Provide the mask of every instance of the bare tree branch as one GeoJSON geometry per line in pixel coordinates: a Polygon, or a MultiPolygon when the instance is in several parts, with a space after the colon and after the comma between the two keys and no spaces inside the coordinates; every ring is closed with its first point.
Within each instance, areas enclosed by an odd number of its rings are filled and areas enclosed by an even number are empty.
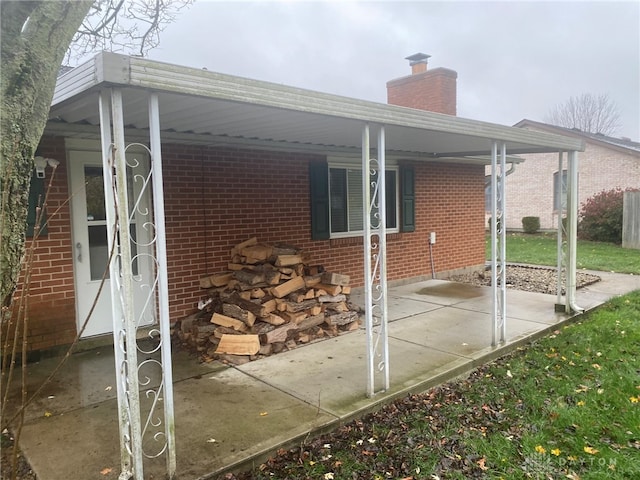
{"type": "Polygon", "coordinates": [[[613,103],[607,94],[594,95],[586,93],[576,97],[571,97],[565,102],[554,107],[545,118],[546,122],[551,124],[568,128],[576,128],[582,131],[590,133],[600,133],[606,135],[612,135],[616,133],[621,125],[617,104],[613,103]]]}
{"type": "Polygon", "coordinates": [[[144,56],[148,51],[159,44],[159,34],[168,24],[173,22],[180,11],[192,4],[194,0],[96,0],[91,10],[76,34],[67,55],[67,60],[80,58],[89,53],[99,50],[113,51],[127,54],[144,56]]]}

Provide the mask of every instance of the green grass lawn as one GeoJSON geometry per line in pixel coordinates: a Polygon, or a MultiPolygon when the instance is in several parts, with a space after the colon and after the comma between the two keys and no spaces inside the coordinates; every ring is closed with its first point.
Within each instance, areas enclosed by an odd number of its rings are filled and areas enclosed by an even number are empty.
{"type": "Polygon", "coordinates": [[[616,480],[640,478],[640,378],[638,374],[640,349],[640,290],[611,301],[604,306],[581,317],[579,322],[561,327],[552,334],[493,363],[479,368],[467,379],[442,385],[424,394],[410,395],[358,420],[346,424],[337,431],[278,454],[254,471],[228,478],[249,479],[461,479],[603,479],[616,480]]]}
{"type": "MultiPolygon", "coordinates": [[[[577,267],[580,269],[610,271],[621,273],[627,273],[640,274],[640,250],[634,249],[624,249],[620,246],[613,244],[578,240],[577,255],[577,267]]],[[[556,266],[557,262],[557,242],[555,234],[537,234],[507,233],[506,255],[508,262],[556,266]]],[[[490,237],[487,237],[486,245],[487,259],[490,259],[490,237]]]]}

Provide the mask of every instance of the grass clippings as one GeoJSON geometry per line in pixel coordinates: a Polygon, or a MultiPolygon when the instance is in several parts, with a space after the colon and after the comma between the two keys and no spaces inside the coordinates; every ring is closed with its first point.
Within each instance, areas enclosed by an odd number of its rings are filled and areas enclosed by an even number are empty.
{"type": "Polygon", "coordinates": [[[339,429],[290,450],[283,450],[253,471],[223,476],[228,480],[265,479],[405,479],[608,479],[640,479],[640,290],[613,300],[575,323],[560,328],[552,334],[493,363],[480,367],[464,380],[445,384],[422,394],[409,395],[339,429]]]}

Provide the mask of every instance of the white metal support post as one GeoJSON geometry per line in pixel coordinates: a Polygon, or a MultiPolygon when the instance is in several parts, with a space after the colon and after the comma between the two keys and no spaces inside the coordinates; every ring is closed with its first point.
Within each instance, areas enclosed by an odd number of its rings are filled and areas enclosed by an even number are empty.
{"type": "Polygon", "coordinates": [[[100,111],[105,198],[110,247],[115,238],[117,257],[110,263],[114,344],[117,384],[121,461],[120,480],[144,480],[144,459],[153,459],[165,456],[167,479],[175,478],[176,469],[173,402],[173,388],[170,347],[167,267],[158,98],[152,93],[149,102],[150,148],[140,144],[125,145],[122,96],[119,90],[104,90],[100,97],[100,111]],[[131,154],[131,159],[127,157],[127,149],[133,145],[146,150],[152,160],[148,172],[128,177],[128,170],[139,169],[143,164],[131,154]],[[137,339],[138,326],[147,320],[149,311],[159,323],[159,327],[150,329],[151,348],[137,339]],[[133,264],[148,261],[152,264],[150,278],[134,277],[133,264]],[[131,235],[131,227],[137,223],[152,234],[143,241],[131,235]],[[153,208],[147,207],[143,200],[149,193],[150,188],[153,195],[153,208]],[[147,307],[138,312],[135,307],[136,298],[147,307]],[[138,364],[138,351],[144,355],[145,360],[138,364]],[[152,377],[160,379],[157,386],[152,385],[152,377]],[[141,402],[140,387],[144,392],[145,402],[141,402]],[[144,424],[141,413],[144,408],[144,424]]]}
{"type": "Polygon", "coordinates": [[[161,148],[159,113],[159,103],[157,94],[151,94],[149,101],[149,109],[151,164],[154,216],[156,235],[155,243],[156,251],[156,272],[158,280],[158,291],[161,361],[162,380],[161,384],[164,397],[164,437],[166,441],[166,461],[168,478],[173,479],[176,472],[175,439],[175,426],[171,353],[170,324],[168,290],[166,239],[161,148]]]}
{"type": "MultiPolygon", "coordinates": [[[[126,370],[125,348],[123,348],[124,336],[122,332],[124,321],[123,305],[120,299],[120,266],[117,260],[117,249],[116,255],[109,265],[112,309],[115,366],[117,379],[116,386],[118,406],[119,431],[121,459],[121,473],[119,478],[123,480],[133,477],[133,470],[130,440],[131,436],[130,431],[128,388],[126,379],[122,379],[123,374],[126,370]]],[[[105,194],[105,206],[107,226],[107,238],[109,251],[112,252],[114,240],[117,244],[116,232],[118,231],[115,196],[115,155],[111,132],[111,107],[110,102],[112,94],[111,90],[103,90],[100,94],[99,105],[104,188],[105,194]]]]}
{"type": "Polygon", "coordinates": [[[566,193],[567,191],[564,173],[564,152],[560,151],[558,155],[558,172],[557,170],[558,179],[555,186],[555,197],[558,203],[557,208],[558,213],[557,224],[557,292],[556,311],[567,304],[563,302],[563,286],[566,282],[566,243],[567,233],[563,219],[563,215],[566,210],[567,201],[566,200],[566,193]]]}
{"type": "Polygon", "coordinates": [[[576,304],[576,286],[577,264],[577,228],[578,206],[578,156],[576,151],[569,151],[568,156],[567,207],[567,235],[568,239],[567,244],[566,311],[568,313],[578,313],[584,310],[576,304]]]}
{"type": "Polygon", "coordinates": [[[498,160],[498,142],[494,141],[492,145],[491,159],[491,261],[492,281],[491,285],[492,293],[492,318],[493,322],[492,337],[492,346],[496,346],[499,342],[503,344],[506,340],[506,240],[505,209],[506,197],[505,192],[506,170],[506,144],[501,142],[498,160]]]}
{"type": "Polygon", "coordinates": [[[367,365],[368,369],[367,396],[372,398],[377,392],[389,390],[389,370],[387,296],[386,243],[386,214],[385,129],[381,126],[378,131],[377,159],[370,158],[370,130],[368,124],[363,127],[362,142],[363,201],[364,209],[364,244],[365,314],[367,349],[367,365]]]}
{"type": "Polygon", "coordinates": [[[131,247],[127,177],[127,169],[124,130],[124,117],[121,90],[115,89],[111,93],[113,140],[113,151],[115,175],[115,209],[117,217],[118,241],[118,259],[113,261],[111,265],[112,272],[111,283],[117,283],[117,295],[111,299],[113,303],[119,302],[122,307],[113,309],[122,312],[120,319],[114,316],[114,338],[118,338],[114,348],[122,350],[117,356],[121,361],[116,367],[116,377],[122,388],[117,390],[125,395],[122,402],[127,411],[120,413],[120,429],[123,433],[121,439],[121,454],[126,450],[130,458],[128,462],[131,466],[131,471],[123,471],[120,475],[121,480],[132,478],[144,480],[140,411],[135,310],[133,292],[133,261],[131,247]]]}

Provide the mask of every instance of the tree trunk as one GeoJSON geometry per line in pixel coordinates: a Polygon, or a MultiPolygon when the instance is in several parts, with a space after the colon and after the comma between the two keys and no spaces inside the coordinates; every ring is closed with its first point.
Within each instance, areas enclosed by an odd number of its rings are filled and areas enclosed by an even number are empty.
{"type": "Polygon", "coordinates": [[[0,130],[2,134],[0,146],[0,300],[2,307],[9,304],[19,276],[24,249],[29,187],[33,169],[33,159],[46,123],[60,65],[75,33],[94,2],[86,0],[45,1],[4,1],[0,3],[0,26],[1,60],[0,89],[1,107],[0,130]]]}

